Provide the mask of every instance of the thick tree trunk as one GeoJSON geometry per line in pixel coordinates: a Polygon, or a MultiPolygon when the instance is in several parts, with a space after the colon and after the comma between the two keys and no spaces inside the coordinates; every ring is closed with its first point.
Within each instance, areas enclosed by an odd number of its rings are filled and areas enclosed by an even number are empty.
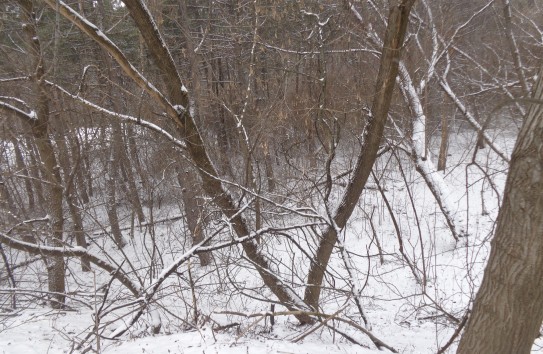
{"type": "Polygon", "coordinates": [[[532,104],[520,132],[511,160],[510,169],[506,184],[503,203],[498,216],[496,232],[491,244],[492,248],[482,283],[475,300],[472,314],[466,326],[465,333],[461,339],[457,353],[461,354],[530,353],[532,345],[539,331],[543,318],[543,239],[542,235],[543,223],[543,66],[534,91],[533,98],[542,102],[532,104]]]}
{"type": "Polygon", "coordinates": [[[371,115],[365,130],[363,142],[352,178],[334,215],[334,225],[329,226],[322,235],[314,260],[309,271],[304,301],[316,311],[318,308],[322,283],[325,271],[337,239],[337,228],[344,228],[356,205],[371,171],[376,158],[387,117],[398,71],[401,48],[406,31],[410,10],[415,0],[404,0],[390,8],[387,27],[381,57],[375,92],[375,97],[372,104],[371,115]]]}

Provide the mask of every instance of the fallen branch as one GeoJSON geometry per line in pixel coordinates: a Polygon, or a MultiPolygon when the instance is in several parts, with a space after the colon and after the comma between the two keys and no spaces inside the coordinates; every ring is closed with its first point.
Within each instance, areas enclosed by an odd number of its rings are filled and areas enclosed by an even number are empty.
{"type": "MultiPolygon", "coordinates": [[[[212,312],[216,314],[233,315],[248,318],[262,317],[263,318],[269,316],[289,316],[304,315],[318,318],[333,319],[351,326],[357,329],[367,335],[376,345],[380,349],[385,348],[389,350],[394,353],[398,353],[398,351],[392,347],[388,345],[378,338],[372,333],[363,327],[359,325],[353,321],[339,317],[337,317],[335,313],[331,315],[313,311],[284,311],[276,312],[264,311],[262,312],[249,314],[240,312],[230,311],[221,311],[217,312],[212,312]]],[[[325,322],[325,326],[329,327],[325,322]]]]}

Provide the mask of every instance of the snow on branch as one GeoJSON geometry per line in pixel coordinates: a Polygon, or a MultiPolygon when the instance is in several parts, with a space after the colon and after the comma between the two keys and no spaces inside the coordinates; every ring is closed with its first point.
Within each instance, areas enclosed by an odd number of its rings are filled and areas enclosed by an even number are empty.
{"type": "Polygon", "coordinates": [[[61,0],[43,0],[55,11],[57,11],[81,30],[106,50],[115,60],[129,77],[134,80],[137,85],[148,93],[159,102],[169,115],[173,116],[177,116],[178,112],[164,95],[136,69],[117,46],[96,26],[84,18],[78,13],[61,0]]]}
{"type": "Polygon", "coordinates": [[[105,114],[109,116],[141,126],[157,133],[161,135],[180,148],[185,149],[186,147],[184,142],[176,138],[167,131],[159,126],[155,124],[145,120],[128,115],[123,114],[112,111],[107,109],[87,100],[80,96],[72,94],[67,90],[52,82],[46,81],[47,85],[59,91],[65,95],[93,109],[98,112],[105,114]]]}
{"type": "Polygon", "coordinates": [[[30,108],[28,104],[23,100],[16,97],[8,96],[0,96],[0,99],[3,100],[8,101],[12,101],[16,102],[21,105],[29,109],[30,111],[30,108]]]}
{"type": "MultiPolygon", "coordinates": [[[[325,54],[349,54],[353,53],[360,52],[368,53],[376,55],[380,55],[380,51],[372,49],[364,48],[351,48],[349,49],[333,49],[324,51],[325,54]]],[[[302,51],[282,48],[265,43],[259,41],[258,44],[266,48],[283,52],[292,54],[303,55],[315,55],[322,53],[319,51],[302,51]]]]}
{"type": "Polygon", "coordinates": [[[24,81],[29,80],[30,77],[28,76],[19,76],[21,77],[5,78],[0,79],[0,83],[4,83],[18,81],[24,81]]]}
{"type": "Polygon", "coordinates": [[[6,102],[0,101],[0,109],[3,109],[14,113],[18,116],[26,120],[33,121],[37,120],[37,116],[35,111],[32,110],[28,113],[6,102]]]}
{"type": "Polygon", "coordinates": [[[94,255],[84,248],[82,247],[72,247],[70,246],[58,247],[39,245],[18,240],[0,231],[0,242],[5,244],[13,248],[32,254],[37,254],[56,257],[80,257],[91,262],[100,268],[110,273],[113,277],[117,279],[129,290],[137,297],[139,294],[139,287],[129,278],[116,267],[94,255]]]}
{"type": "Polygon", "coordinates": [[[447,95],[467,119],[469,123],[473,126],[484,140],[490,147],[493,151],[505,161],[509,163],[510,160],[506,153],[494,143],[491,138],[486,132],[481,125],[474,116],[462,102],[457,96],[451,88],[448,83],[444,78],[440,78],[439,81],[440,86],[447,95]]]}

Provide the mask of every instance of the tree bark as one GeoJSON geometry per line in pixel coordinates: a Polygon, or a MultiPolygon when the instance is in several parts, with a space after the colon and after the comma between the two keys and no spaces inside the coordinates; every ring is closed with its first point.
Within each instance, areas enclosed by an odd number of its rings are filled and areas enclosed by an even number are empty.
{"type": "Polygon", "coordinates": [[[69,144],[69,148],[73,159],[77,159],[79,162],[78,167],[75,172],[75,176],[74,187],[77,191],[81,199],[83,204],[88,204],[90,200],[87,191],[87,184],[86,186],[84,175],[88,174],[87,168],[84,162],[84,157],[81,153],[79,138],[76,131],[72,129],[72,133],[68,135],[69,144]]]}
{"type": "Polygon", "coordinates": [[[460,342],[457,353],[462,354],[529,353],[543,320],[543,247],[543,114],[543,67],[542,65],[532,97],[542,102],[532,104],[528,112],[518,138],[512,157],[505,189],[503,204],[499,212],[495,236],[491,243],[491,252],[481,285],[474,302],[473,311],[460,342]]]}
{"type": "Polygon", "coordinates": [[[33,185],[35,192],[36,206],[36,210],[33,211],[33,213],[28,213],[32,216],[38,212],[42,212],[41,208],[45,205],[45,200],[43,187],[41,181],[42,176],[39,167],[40,165],[38,161],[39,159],[39,153],[35,143],[28,135],[25,140],[26,149],[30,162],[28,166],[29,171],[32,178],[33,185]]]}
{"type": "Polygon", "coordinates": [[[6,185],[3,178],[2,166],[0,166],[0,213],[4,213],[10,216],[10,219],[17,215],[17,211],[9,190],[6,185]]]}

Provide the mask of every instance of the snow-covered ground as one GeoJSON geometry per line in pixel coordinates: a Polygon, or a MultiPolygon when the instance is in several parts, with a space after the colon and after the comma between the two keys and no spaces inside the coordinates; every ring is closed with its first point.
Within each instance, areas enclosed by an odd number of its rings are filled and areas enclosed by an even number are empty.
{"type": "MultiPolygon", "coordinates": [[[[356,276],[363,289],[360,299],[374,335],[400,353],[435,353],[450,340],[479,284],[489,250],[489,244],[506,176],[506,164],[487,148],[479,151],[477,161],[483,170],[471,163],[475,135],[465,132],[456,134],[451,139],[449,166],[444,176],[452,195],[447,197],[454,202],[468,236],[455,242],[429,190],[405,156],[401,160],[403,175],[399,172],[399,161],[391,155],[380,157],[375,170],[385,175],[380,182],[397,222],[397,230],[393,223],[387,206],[371,179],[342,238],[356,268],[356,276]],[[403,243],[400,253],[399,232],[403,243]]],[[[240,257],[239,249],[215,252],[216,263],[207,267],[198,266],[196,257],[190,264],[184,264],[162,287],[153,305],[162,320],[162,329],[159,335],[150,334],[149,327],[157,320],[146,315],[127,333],[116,340],[92,338],[81,351],[90,345],[104,353],[349,353],[376,353],[380,351],[364,333],[344,321],[330,320],[326,324],[346,335],[323,326],[310,333],[310,327],[300,326],[292,316],[275,316],[275,325],[271,325],[270,318],[260,314],[270,310],[270,304],[255,299],[273,299],[240,257]],[[194,303],[198,306],[198,320],[194,321],[194,303]]],[[[43,301],[27,302],[22,310],[0,313],[0,353],[56,353],[73,352],[81,340],[94,331],[94,314],[103,302],[101,286],[109,282],[106,273],[80,273],[77,260],[70,260],[70,291],[78,291],[69,298],[70,311],[51,310],[43,301]]],[[[171,221],[157,224],[151,233],[148,228],[138,231],[125,251],[132,270],[146,284],[187,249],[182,221],[175,218],[171,221]]],[[[343,290],[348,288],[345,266],[339,255],[334,253],[326,286],[337,289],[323,292],[322,310],[363,327],[359,312],[343,290]]],[[[302,256],[278,235],[264,240],[261,247],[268,249],[278,271],[300,295],[308,265],[301,262],[302,256]]],[[[103,311],[112,311],[101,320],[101,324],[113,321],[101,335],[106,336],[130,318],[134,306],[129,304],[130,294],[113,281],[103,311]]],[[[112,248],[105,237],[96,235],[92,251],[107,252],[111,260],[121,261],[125,257],[112,248]]],[[[38,288],[37,282],[45,280],[38,273],[40,262],[30,265],[21,279],[35,284],[22,282],[21,288],[38,288]]],[[[510,154],[514,141],[513,134],[495,133],[497,143],[510,154]]],[[[154,211],[156,219],[173,217],[180,210],[174,206],[154,211]]],[[[543,352],[539,340],[534,347],[535,352],[543,352]]],[[[286,310],[277,304],[275,312],[286,310]]],[[[447,352],[454,352],[454,343],[447,352]]]]}

